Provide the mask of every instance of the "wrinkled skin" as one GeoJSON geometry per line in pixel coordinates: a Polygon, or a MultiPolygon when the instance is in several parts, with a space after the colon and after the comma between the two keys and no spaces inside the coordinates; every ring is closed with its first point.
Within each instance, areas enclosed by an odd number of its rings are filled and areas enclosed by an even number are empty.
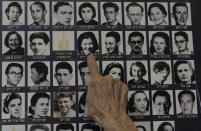
{"type": "Polygon", "coordinates": [[[114,79],[111,75],[103,76],[99,73],[97,64],[96,63],[94,55],[91,53],[88,57],[88,65],[90,73],[90,82],[88,86],[88,90],[86,99],[87,103],[89,116],[104,127],[107,131],[124,131],[122,130],[129,131],[137,131],[136,127],[135,126],[129,117],[126,113],[127,99],[128,93],[128,89],[127,85],[120,81],[121,80],[114,79]]]}

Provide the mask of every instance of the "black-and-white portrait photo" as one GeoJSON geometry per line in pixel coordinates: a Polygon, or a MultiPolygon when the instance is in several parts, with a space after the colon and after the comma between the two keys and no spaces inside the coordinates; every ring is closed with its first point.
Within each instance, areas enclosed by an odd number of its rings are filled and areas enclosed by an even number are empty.
{"type": "Polygon", "coordinates": [[[125,25],[131,25],[135,26],[140,25],[146,25],[145,22],[145,6],[143,2],[124,2],[124,13],[125,25]]]}
{"type": "Polygon", "coordinates": [[[99,36],[98,38],[99,34],[98,36],[99,33],[97,31],[93,31],[92,33],[92,31],[86,32],[81,31],[77,33],[77,43],[78,53],[81,55],[89,55],[90,53],[94,53],[92,54],[97,55],[99,52],[99,36]]]}
{"type": "Polygon", "coordinates": [[[16,119],[25,118],[25,94],[23,93],[2,93],[2,119],[16,119]]]}
{"type": "Polygon", "coordinates": [[[139,130],[137,131],[151,131],[151,122],[149,121],[139,121],[141,122],[135,121],[134,124],[135,124],[137,129],[139,130]]]}
{"type": "Polygon", "coordinates": [[[27,131],[25,129],[25,125],[21,125],[19,124],[17,125],[2,125],[2,131],[27,131]]]}
{"type": "Polygon", "coordinates": [[[148,13],[147,11],[148,19],[148,24],[151,25],[169,25],[168,12],[168,3],[164,2],[158,3],[148,3],[150,2],[147,3],[148,9],[148,13]]]}
{"type": "Polygon", "coordinates": [[[54,92],[54,111],[53,115],[54,113],[54,118],[72,117],[76,117],[76,113],[75,100],[76,102],[75,97],[75,93],[73,92],[54,92]]]}
{"type": "Polygon", "coordinates": [[[35,124],[31,125],[28,125],[28,131],[51,131],[51,125],[47,124],[35,124]]]}
{"type": "Polygon", "coordinates": [[[90,79],[90,74],[88,66],[87,61],[78,61],[78,73],[79,71],[78,76],[78,85],[81,85],[88,86],[90,79]]]}
{"type": "Polygon", "coordinates": [[[49,2],[33,1],[32,2],[28,2],[27,10],[28,16],[28,25],[49,25],[49,3],[51,2],[49,2]]]}
{"type": "Polygon", "coordinates": [[[102,65],[103,71],[102,69],[103,73],[103,76],[110,75],[115,79],[120,80],[123,82],[125,82],[125,74],[124,70],[123,61],[102,61],[102,65]]]}
{"type": "Polygon", "coordinates": [[[127,77],[128,83],[129,85],[136,84],[148,84],[148,68],[147,61],[143,61],[139,60],[141,61],[127,61],[127,77]]]}
{"type": "Polygon", "coordinates": [[[196,114],[198,113],[197,108],[197,99],[196,90],[176,90],[176,109],[177,115],[188,115],[186,114],[191,115],[196,114]]]}
{"type": "Polygon", "coordinates": [[[45,56],[50,55],[50,34],[48,33],[51,33],[47,31],[39,32],[35,31],[33,32],[28,32],[28,42],[29,40],[28,44],[29,42],[28,47],[28,55],[34,56],[32,55],[39,56],[45,56]]]}
{"type": "Polygon", "coordinates": [[[152,91],[152,107],[153,115],[173,115],[174,113],[173,97],[173,93],[172,90],[158,90],[156,91],[152,91]]]}
{"type": "Polygon", "coordinates": [[[174,61],[174,73],[175,83],[178,84],[194,84],[196,83],[195,80],[194,62],[193,60],[177,60],[179,61],[174,61]]]}
{"type": "Polygon", "coordinates": [[[98,25],[98,3],[96,2],[77,2],[77,25],[98,25]]]}
{"type": "Polygon", "coordinates": [[[73,61],[54,61],[53,64],[53,71],[54,75],[53,84],[55,86],[74,86],[75,84],[75,62],[73,61]]]}
{"type": "Polygon", "coordinates": [[[53,25],[59,26],[66,25],[74,25],[74,4],[71,2],[64,1],[60,1],[58,2],[52,2],[53,18],[52,16],[53,25]]]}
{"type": "Polygon", "coordinates": [[[154,130],[152,131],[175,131],[175,126],[174,121],[155,121],[154,120],[153,125],[154,130]]]}
{"type": "Polygon", "coordinates": [[[12,87],[24,87],[25,85],[25,63],[23,62],[18,62],[12,61],[14,62],[2,62],[2,86],[3,88],[12,87]]]}
{"type": "Polygon", "coordinates": [[[84,92],[80,92],[78,93],[79,97],[78,95],[79,99],[79,117],[89,117],[88,114],[88,108],[86,102],[86,98],[87,92],[86,91],[84,92]]]}
{"type": "Polygon", "coordinates": [[[102,31],[102,54],[105,55],[123,55],[123,41],[122,32],[118,31],[112,31],[110,32],[102,31]]]}
{"type": "Polygon", "coordinates": [[[188,55],[194,54],[193,49],[194,51],[193,46],[193,41],[192,32],[190,31],[173,31],[172,33],[173,53],[175,55],[190,54],[188,55]]]}
{"type": "Polygon", "coordinates": [[[6,31],[2,31],[2,54],[6,56],[9,55],[17,55],[21,56],[19,55],[23,56],[24,54],[24,53],[25,41],[24,43],[25,37],[24,39],[25,33],[22,31],[8,31],[10,32],[6,31]]]}
{"type": "Polygon", "coordinates": [[[75,49],[75,39],[74,37],[75,35],[74,31],[52,31],[52,35],[55,37],[52,37],[52,42],[53,40],[52,45],[53,51],[74,51],[75,49]]]}
{"type": "Polygon", "coordinates": [[[150,108],[149,95],[149,91],[137,90],[139,91],[129,91],[128,98],[128,106],[127,104],[128,114],[130,116],[137,116],[146,115],[150,115],[150,108]]]}
{"type": "Polygon", "coordinates": [[[101,5],[100,9],[101,7],[101,23],[102,21],[101,25],[106,26],[110,26],[115,25],[119,26],[122,25],[122,14],[121,3],[119,2],[101,2],[100,6],[101,5]]]}
{"type": "Polygon", "coordinates": [[[39,92],[35,93],[28,93],[28,118],[34,119],[35,118],[48,118],[50,117],[51,107],[50,109],[51,102],[50,104],[51,100],[50,93],[48,92],[44,93],[42,92],[39,92]]]}
{"type": "Polygon", "coordinates": [[[164,61],[165,60],[161,61],[163,60],[159,61],[158,60],[156,61],[150,61],[150,65],[151,77],[151,84],[156,85],[171,84],[172,84],[172,74],[171,65],[171,61],[168,60],[164,61]]]}
{"type": "Polygon", "coordinates": [[[171,25],[182,26],[188,25],[192,25],[191,16],[191,10],[190,3],[188,2],[170,2],[171,19],[171,25]]]}
{"type": "Polygon", "coordinates": [[[28,62],[28,86],[32,87],[33,85],[33,87],[42,86],[50,86],[50,62],[42,62],[36,61],[38,62],[28,62]]]}
{"type": "Polygon", "coordinates": [[[150,54],[155,55],[163,55],[170,54],[170,47],[169,32],[167,31],[160,32],[156,32],[150,31],[149,34],[149,44],[150,44],[149,46],[150,54]]]}
{"type": "Polygon", "coordinates": [[[24,25],[25,23],[25,2],[21,1],[3,1],[2,4],[2,24],[5,25],[24,25]]]}
{"type": "Polygon", "coordinates": [[[101,131],[101,128],[98,124],[94,123],[80,123],[79,126],[79,131],[101,131]]]}
{"type": "Polygon", "coordinates": [[[126,54],[129,55],[146,55],[147,53],[147,45],[146,32],[144,31],[134,31],[136,32],[131,31],[127,31],[125,32],[126,38],[126,54]]]}
{"type": "Polygon", "coordinates": [[[54,124],[54,131],[76,131],[76,124],[70,123],[66,123],[62,124],[54,124]]]}

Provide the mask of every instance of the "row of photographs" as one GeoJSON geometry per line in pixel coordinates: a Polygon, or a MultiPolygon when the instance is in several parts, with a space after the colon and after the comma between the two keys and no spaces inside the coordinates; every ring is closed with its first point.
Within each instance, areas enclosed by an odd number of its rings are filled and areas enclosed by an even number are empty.
{"type": "MultiPolygon", "coordinates": [[[[86,103],[86,96],[87,92],[82,91],[78,92],[78,96],[76,96],[76,92],[52,92],[52,96],[50,92],[46,92],[16,93],[2,93],[2,114],[1,119],[21,119],[25,118],[33,119],[37,118],[38,119],[64,118],[79,117],[88,117],[88,109],[86,103]],[[76,101],[77,98],[78,104],[76,101]]],[[[151,91],[145,90],[129,91],[128,96],[128,102],[127,111],[128,115],[132,117],[141,116],[150,116],[154,115],[161,116],[172,116],[176,115],[180,116],[185,115],[194,115],[198,114],[198,104],[197,99],[198,101],[196,90],[191,90],[184,90],[153,90],[151,91]]]]}
{"type": "Polygon", "coordinates": [[[100,54],[107,55],[147,55],[148,53],[152,55],[164,55],[168,54],[181,55],[194,55],[193,36],[192,31],[99,31],[62,31],[2,31],[2,54],[6,56],[13,55],[24,56],[26,50],[28,56],[50,56],[51,49],[54,51],[77,51],[77,55],[87,55],[93,53],[96,55],[100,54]]]}
{"type": "MultiPolygon", "coordinates": [[[[78,123],[80,124],[72,123],[67,123],[63,124],[52,124],[54,125],[46,124],[29,124],[25,126],[26,125],[2,125],[2,131],[6,131],[7,130],[12,131],[10,130],[19,131],[24,131],[26,130],[24,129],[29,129],[25,131],[35,131],[38,129],[39,130],[46,131],[103,131],[103,130],[98,124],[94,123],[78,123]],[[53,130],[50,129],[52,128],[53,130]],[[79,127],[79,130],[78,129],[79,127]]],[[[164,131],[176,131],[175,128],[175,121],[171,120],[172,121],[153,121],[153,131],[163,131],[165,128],[166,130],[164,131]]],[[[142,122],[135,122],[136,127],[138,130],[139,131],[152,131],[151,128],[152,130],[150,121],[144,121],[142,122]]]]}
{"type": "Polygon", "coordinates": [[[119,26],[124,25],[161,25],[165,26],[170,25],[186,26],[192,25],[191,14],[191,7],[190,2],[128,2],[69,2],[61,1],[57,2],[55,1],[51,2],[47,1],[29,1],[26,3],[23,1],[2,1],[2,25],[25,25],[25,23],[28,25],[57,25],[55,26],[64,25],[97,25],[108,26],[115,25],[119,26]]]}
{"type": "MultiPolygon", "coordinates": [[[[25,87],[26,84],[31,87],[50,86],[76,86],[74,85],[83,86],[87,86],[90,80],[90,73],[86,61],[55,61],[51,62],[47,61],[30,61],[26,63],[26,69],[25,66],[25,62],[2,62],[2,88],[17,87],[25,87]]],[[[109,74],[114,78],[126,83],[129,85],[146,84],[158,85],[173,84],[179,84],[183,85],[188,84],[195,84],[196,82],[195,76],[194,61],[192,60],[176,60],[172,62],[170,60],[151,60],[148,67],[148,61],[142,60],[134,60],[132,61],[126,61],[126,63],[123,61],[102,61],[102,73],[104,76],[109,74]],[[151,76],[151,81],[149,80],[149,76],[151,76]],[[173,62],[173,70],[172,68],[172,64],[173,62]],[[127,83],[125,78],[127,77],[127,83]]],[[[100,61],[96,61],[100,69],[100,61]]]]}

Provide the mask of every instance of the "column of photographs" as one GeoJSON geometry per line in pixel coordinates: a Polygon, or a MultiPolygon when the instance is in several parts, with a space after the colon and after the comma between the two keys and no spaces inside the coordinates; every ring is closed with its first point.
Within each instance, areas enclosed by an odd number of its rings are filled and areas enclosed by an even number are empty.
{"type": "Polygon", "coordinates": [[[86,92],[90,77],[86,60],[88,53],[94,53],[97,59],[100,71],[104,75],[111,75],[115,78],[127,83],[129,88],[127,112],[135,123],[139,131],[159,131],[168,128],[168,131],[175,130],[176,120],[181,119],[198,118],[199,112],[199,106],[196,88],[195,70],[191,10],[191,3],[187,1],[183,2],[169,1],[157,2],[129,1],[100,1],[96,0],[90,1],[50,1],[46,0],[40,1],[33,0],[27,1],[16,0],[8,1],[1,2],[1,44],[1,109],[1,130],[24,131],[34,131],[38,129],[44,131],[59,131],[63,130],[80,131],[90,130],[97,131],[103,130],[100,126],[89,118],[86,103],[86,92]]]}

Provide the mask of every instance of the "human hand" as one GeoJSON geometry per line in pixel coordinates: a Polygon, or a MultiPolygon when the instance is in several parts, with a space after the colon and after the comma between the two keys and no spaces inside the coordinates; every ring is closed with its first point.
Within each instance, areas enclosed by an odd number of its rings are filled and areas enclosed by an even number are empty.
{"type": "Polygon", "coordinates": [[[135,126],[129,117],[126,113],[127,99],[128,93],[128,89],[127,85],[120,81],[121,80],[114,79],[111,75],[103,76],[100,74],[96,62],[94,55],[92,53],[88,56],[87,63],[88,61],[88,66],[90,73],[90,82],[88,86],[88,90],[86,100],[87,103],[89,116],[104,127],[107,131],[120,131],[124,130],[129,131],[137,131],[136,127],[135,126]]]}

